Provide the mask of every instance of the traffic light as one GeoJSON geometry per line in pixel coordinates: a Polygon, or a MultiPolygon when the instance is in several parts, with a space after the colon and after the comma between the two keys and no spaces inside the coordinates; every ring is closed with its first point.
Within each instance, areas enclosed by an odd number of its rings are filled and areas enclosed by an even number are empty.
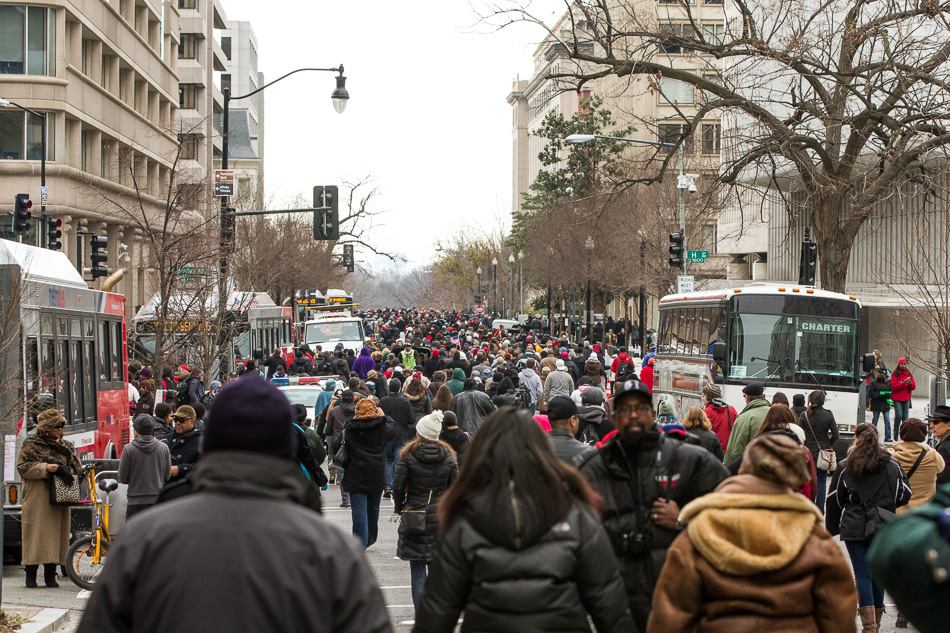
{"type": "Polygon", "coordinates": [[[684,232],[675,232],[669,234],[670,245],[669,250],[670,255],[669,260],[669,266],[676,268],[683,268],[684,264],[685,251],[684,236],[684,232]]]}
{"type": "Polygon", "coordinates": [[[227,252],[234,252],[236,242],[235,227],[235,216],[233,215],[237,210],[234,208],[227,208],[222,211],[221,228],[221,246],[227,252]]]}
{"type": "Polygon", "coordinates": [[[62,227],[62,220],[54,217],[47,217],[47,248],[51,250],[58,250],[62,248],[62,244],[60,240],[62,236],[61,225],[62,227]]]}
{"type": "Polygon", "coordinates": [[[351,273],[355,271],[354,253],[353,244],[343,244],[343,265],[346,271],[351,273]]]}
{"type": "Polygon", "coordinates": [[[817,255],[817,244],[811,241],[806,233],[805,238],[802,243],[800,266],[800,272],[799,285],[814,286],[816,281],[817,255]]]}
{"type": "Polygon", "coordinates": [[[339,239],[339,203],[337,186],[315,186],[313,190],[313,200],[314,212],[313,227],[315,240],[324,240],[335,241],[339,239]]]}
{"type": "Polygon", "coordinates": [[[107,262],[108,256],[105,250],[108,244],[108,238],[105,236],[93,235],[90,240],[91,252],[90,256],[92,264],[91,271],[93,280],[109,275],[109,268],[104,264],[107,262]]]}
{"type": "Polygon", "coordinates": [[[14,218],[13,225],[14,233],[18,235],[29,231],[30,225],[32,201],[30,199],[29,194],[21,193],[15,196],[14,218]]]}

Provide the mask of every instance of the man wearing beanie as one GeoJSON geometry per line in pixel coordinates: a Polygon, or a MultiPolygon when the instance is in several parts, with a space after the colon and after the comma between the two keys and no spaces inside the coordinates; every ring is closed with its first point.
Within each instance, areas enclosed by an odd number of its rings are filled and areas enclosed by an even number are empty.
{"type": "Polygon", "coordinates": [[[194,494],[159,505],[144,515],[132,519],[110,549],[108,562],[98,580],[77,631],[81,633],[108,633],[126,631],[153,633],[172,631],[391,632],[391,624],[380,589],[372,571],[352,537],[332,525],[308,506],[315,492],[295,461],[295,436],[291,404],[279,390],[259,376],[251,376],[225,386],[212,405],[205,428],[202,460],[193,473],[194,494]]]}
{"type": "Polygon", "coordinates": [[[903,514],[930,501],[936,491],[937,477],[945,468],[945,461],[939,452],[926,444],[927,434],[927,426],[918,418],[909,418],[902,423],[899,430],[900,441],[888,450],[898,462],[907,479],[911,489],[910,501],[896,510],[898,515],[903,514]]]}
{"type": "Polygon", "coordinates": [[[714,492],[685,505],[679,519],[687,527],[672,543],[654,593],[647,633],[662,633],[700,630],[744,631],[815,631],[823,633],[852,633],[856,630],[857,596],[853,576],[840,549],[823,525],[820,510],[804,496],[792,491],[809,479],[799,444],[790,438],[778,434],[759,436],[746,447],[739,475],[723,481],[714,492]]]}
{"type": "Polygon", "coordinates": [[[134,440],[123,449],[118,470],[118,482],[128,485],[126,519],[154,504],[163,486],[171,477],[171,459],[168,447],[153,436],[155,424],[154,418],[147,414],[139,414],[133,421],[134,440]]]}
{"type": "Polygon", "coordinates": [[[734,423],[738,415],[735,409],[722,400],[722,393],[719,385],[708,383],[702,389],[702,399],[704,410],[711,424],[711,429],[719,438],[723,453],[726,451],[734,423]]]}

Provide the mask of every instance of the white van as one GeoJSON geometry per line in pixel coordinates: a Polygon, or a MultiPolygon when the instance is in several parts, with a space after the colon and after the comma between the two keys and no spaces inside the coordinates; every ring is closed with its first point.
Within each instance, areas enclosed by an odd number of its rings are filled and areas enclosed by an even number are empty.
{"type": "Polygon", "coordinates": [[[344,349],[351,349],[358,357],[366,339],[362,318],[355,317],[348,313],[339,312],[321,314],[313,320],[304,323],[303,340],[313,350],[319,345],[323,351],[333,351],[338,344],[342,344],[344,349]]]}

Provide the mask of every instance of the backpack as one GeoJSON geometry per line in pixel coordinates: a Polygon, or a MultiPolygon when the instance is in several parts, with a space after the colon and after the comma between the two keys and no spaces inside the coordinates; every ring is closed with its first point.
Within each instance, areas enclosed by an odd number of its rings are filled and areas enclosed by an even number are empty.
{"type": "Polygon", "coordinates": [[[322,489],[329,481],[321,466],[323,460],[319,459],[321,451],[318,445],[322,442],[315,432],[310,429],[304,429],[295,423],[298,441],[297,452],[297,459],[308,478],[318,489],[322,489]]]}
{"type": "Polygon", "coordinates": [[[176,393],[175,402],[177,407],[193,404],[189,401],[188,390],[192,379],[190,376],[181,382],[177,388],[176,393]]]}

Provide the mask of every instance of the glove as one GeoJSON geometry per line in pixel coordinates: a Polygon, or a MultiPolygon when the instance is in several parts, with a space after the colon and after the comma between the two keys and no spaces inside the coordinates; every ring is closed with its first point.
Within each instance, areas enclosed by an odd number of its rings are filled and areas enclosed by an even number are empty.
{"type": "Polygon", "coordinates": [[[59,465],[56,470],[54,474],[61,477],[67,485],[72,485],[73,481],[73,475],[70,468],[64,465],[59,465]]]}

